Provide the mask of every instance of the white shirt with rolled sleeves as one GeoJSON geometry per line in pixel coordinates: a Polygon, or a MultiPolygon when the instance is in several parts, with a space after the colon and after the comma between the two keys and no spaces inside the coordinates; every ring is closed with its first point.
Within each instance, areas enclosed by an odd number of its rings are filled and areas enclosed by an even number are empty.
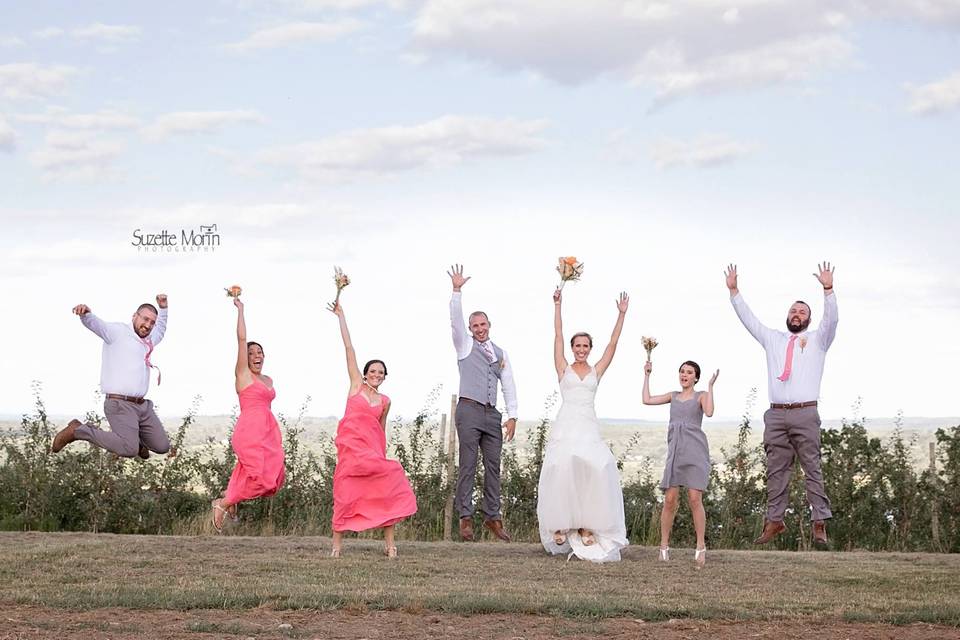
{"type": "Polygon", "coordinates": [[[779,380],[786,362],[786,353],[791,333],[772,329],[762,324],[754,315],[738,292],[731,298],[731,302],[741,322],[766,351],[768,374],[768,393],[770,403],[785,404],[814,401],[819,399],[821,382],[825,363],[825,356],[835,337],[838,321],[836,294],[825,295],[823,317],[817,330],[800,332],[795,343],[790,377],[785,381],[779,380]]]}
{"type": "MultiPolygon", "coordinates": [[[[462,306],[462,293],[454,291],[452,295],[450,305],[451,321],[454,345],[457,353],[458,360],[462,360],[471,354],[475,340],[469,332],[464,320],[462,306]]],[[[504,356],[504,365],[500,373],[500,384],[506,408],[508,418],[517,419],[518,412],[516,391],[512,369],[507,353],[502,349],[504,356]]]]}
{"type": "MultiPolygon", "coordinates": [[[[145,397],[149,389],[150,371],[145,359],[149,348],[136,333],[130,320],[126,322],[105,322],[89,311],[80,317],[83,325],[103,340],[101,376],[100,384],[103,394],[116,394],[137,397],[145,397]]],[[[167,321],[167,309],[159,309],[156,323],[147,337],[155,346],[161,342],[165,332],[167,321]]]]}

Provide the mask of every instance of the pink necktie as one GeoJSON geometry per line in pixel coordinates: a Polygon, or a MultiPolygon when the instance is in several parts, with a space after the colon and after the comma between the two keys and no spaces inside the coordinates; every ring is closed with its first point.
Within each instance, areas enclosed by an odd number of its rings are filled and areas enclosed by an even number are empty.
{"type": "Polygon", "coordinates": [[[794,345],[798,335],[792,335],[789,340],[786,351],[786,360],[783,372],[778,378],[779,380],[784,382],[789,379],[792,369],[792,362],[794,350],[794,345]]]}
{"type": "Polygon", "coordinates": [[[161,374],[160,369],[151,363],[150,359],[154,346],[152,342],[149,338],[140,338],[141,342],[148,348],[144,358],[146,366],[150,368],[156,369],[158,372],[158,376],[157,385],[159,386],[161,382],[161,374]]]}
{"type": "Polygon", "coordinates": [[[496,361],[496,355],[488,341],[478,343],[488,360],[491,364],[496,361]]]}

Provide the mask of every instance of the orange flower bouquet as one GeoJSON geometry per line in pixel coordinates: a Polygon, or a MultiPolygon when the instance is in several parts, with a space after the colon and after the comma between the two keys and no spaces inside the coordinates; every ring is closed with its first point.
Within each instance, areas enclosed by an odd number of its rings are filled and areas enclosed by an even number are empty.
{"type": "Polygon", "coordinates": [[[335,307],[338,303],[340,295],[343,289],[350,284],[350,278],[339,267],[335,267],[334,281],[336,288],[336,297],[333,304],[335,307]]]}
{"type": "Polygon", "coordinates": [[[242,292],[242,288],[238,285],[234,285],[224,289],[228,297],[238,298],[242,292]]]}
{"type": "Polygon", "coordinates": [[[651,362],[651,354],[653,349],[658,345],[658,341],[652,337],[642,336],[642,344],[647,354],[647,362],[651,362]]]}
{"type": "Polygon", "coordinates": [[[580,279],[584,270],[584,266],[582,262],[578,262],[576,257],[570,256],[566,257],[559,257],[557,270],[561,277],[561,281],[559,288],[561,291],[566,281],[576,281],[580,279]]]}

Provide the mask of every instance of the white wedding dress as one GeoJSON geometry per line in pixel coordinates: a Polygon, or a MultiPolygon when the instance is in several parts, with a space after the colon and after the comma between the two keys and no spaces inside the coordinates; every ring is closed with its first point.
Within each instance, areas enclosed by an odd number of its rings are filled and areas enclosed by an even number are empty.
{"type": "Polygon", "coordinates": [[[560,380],[562,404],[550,431],[539,481],[537,510],[541,542],[552,554],[571,553],[582,559],[603,562],[620,560],[620,549],[627,546],[623,498],[619,474],[614,456],[600,436],[600,425],[596,415],[594,401],[599,381],[593,367],[582,381],[569,365],[560,380]],[[577,531],[580,527],[594,532],[595,545],[585,545],[577,531]],[[557,531],[567,531],[565,544],[557,546],[552,535],[557,531]]]}

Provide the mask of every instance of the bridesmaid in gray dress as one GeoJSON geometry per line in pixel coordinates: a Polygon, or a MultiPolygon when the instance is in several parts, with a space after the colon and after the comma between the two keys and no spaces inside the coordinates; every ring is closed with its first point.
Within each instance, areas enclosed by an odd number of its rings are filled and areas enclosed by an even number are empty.
{"type": "Polygon", "coordinates": [[[670,419],[668,431],[668,450],[661,487],[665,491],[663,509],[661,513],[661,538],[659,560],[669,561],[669,539],[679,503],[679,487],[686,486],[696,532],[697,542],[694,559],[698,569],[705,565],[705,513],[702,502],[702,492],[706,488],[710,471],[709,450],[706,436],[702,429],[702,416],[712,417],[714,410],[713,386],[719,374],[718,369],[708,382],[708,392],[695,391],[694,387],[700,378],[701,368],[696,362],[686,361],[679,367],[679,379],[681,390],[651,397],[649,389],[649,380],[653,365],[648,361],[644,368],[645,375],[642,396],[645,405],[656,405],[670,403],[670,419]]]}

